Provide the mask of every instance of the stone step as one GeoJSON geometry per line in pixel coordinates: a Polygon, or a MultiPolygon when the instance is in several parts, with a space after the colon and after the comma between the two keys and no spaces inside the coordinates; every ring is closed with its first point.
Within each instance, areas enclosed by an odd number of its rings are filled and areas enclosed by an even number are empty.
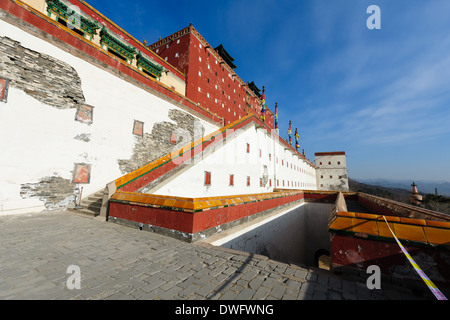
{"type": "Polygon", "coordinates": [[[81,202],[82,203],[97,203],[97,202],[101,203],[103,199],[101,198],[93,198],[89,197],[89,198],[82,199],[81,202]]]}
{"type": "Polygon", "coordinates": [[[103,197],[103,191],[101,191],[96,193],[95,193],[88,196],[87,199],[102,199],[103,197]]]}
{"type": "Polygon", "coordinates": [[[88,215],[93,216],[94,216],[94,217],[99,215],[99,212],[90,210],[86,208],[82,208],[80,209],[76,208],[74,209],[70,209],[73,210],[75,212],[88,215]]]}
{"type": "Polygon", "coordinates": [[[89,202],[82,201],[81,203],[81,207],[83,207],[91,209],[97,208],[100,209],[102,205],[102,201],[100,200],[101,201],[89,202]]]}
{"type": "Polygon", "coordinates": [[[96,202],[94,201],[102,200],[102,197],[100,197],[90,196],[86,198],[81,201],[85,201],[87,200],[91,202],[96,202]]]}
{"type": "Polygon", "coordinates": [[[80,204],[80,206],[72,210],[79,213],[87,214],[93,216],[98,216],[100,213],[102,204],[103,196],[103,190],[102,190],[90,195],[82,200],[80,204]]]}

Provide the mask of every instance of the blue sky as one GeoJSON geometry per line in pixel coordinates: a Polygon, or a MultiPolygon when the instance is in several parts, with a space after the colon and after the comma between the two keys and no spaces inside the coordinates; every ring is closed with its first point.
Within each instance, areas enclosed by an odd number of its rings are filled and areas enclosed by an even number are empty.
{"type": "Polygon", "coordinates": [[[139,40],[152,43],[187,26],[192,22],[194,26],[213,47],[222,44],[235,59],[236,71],[244,81],[254,81],[258,87],[265,86],[268,106],[272,111],[276,101],[279,105],[280,135],[286,138],[289,119],[300,132],[300,144],[309,159],[314,160],[314,152],[335,151],[346,151],[349,176],[356,179],[371,178],[450,180],[450,0],[369,0],[241,0],[215,1],[189,0],[159,1],[131,0],[125,1],[87,0],[90,4],[139,40]],[[381,30],[369,30],[365,24],[370,15],[365,12],[369,5],[378,5],[381,11],[381,30]]]}

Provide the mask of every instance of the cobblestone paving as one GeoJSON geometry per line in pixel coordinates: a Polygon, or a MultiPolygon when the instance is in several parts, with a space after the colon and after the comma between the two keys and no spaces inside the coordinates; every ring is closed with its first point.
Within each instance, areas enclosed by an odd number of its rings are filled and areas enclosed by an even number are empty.
{"type": "Polygon", "coordinates": [[[46,213],[0,216],[0,299],[132,299],[203,300],[207,299],[232,300],[302,300],[306,299],[323,300],[423,299],[429,296],[416,297],[406,290],[385,289],[369,290],[364,283],[347,281],[325,271],[313,268],[303,268],[270,260],[265,257],[199,244],[185,243],[172,238],[115,224],[95,220],[89,217],[67,212],[46,213]],[[66,283],[71,274],[66,272],[69,265],[78,265],[81,271],[81,289],[68,290],[66,283]]]}

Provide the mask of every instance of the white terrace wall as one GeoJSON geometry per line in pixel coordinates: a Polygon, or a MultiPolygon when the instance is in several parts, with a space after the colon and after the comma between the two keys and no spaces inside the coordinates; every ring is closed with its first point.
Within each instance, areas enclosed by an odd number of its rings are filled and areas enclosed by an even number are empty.
{"type": "Polygon", "coordinates": [[[302,265],[314,266],[316,262],[315,259],[317,251],[324,250],[330,252],[330,239],[328,231],[328,220],[333,204],[301,202],[303,203],[283,210],[257,222],[251,222],[227,231],[222,237],[220,234],[207,241],[214,245],[252,253],[265,255],[272,259],[302,265]]]}
{"type": "Polygon", "coordinates": [[[329,191],[349,191],[348,174],[346,160],[346,156],[344,152],[326,152],[322,153],[315,153],[315,163],[317,170],[317,184],[318,190],[329,191]]]}
{"type": "Polygon", "coordinates": [[[230,130],[224,134],[225,139],[204,154],[203,158],[191,161],[189,166],[171,177],[150,188],[140,190],[144,192],[162,195],[174,195],[182,197],[208,197],[273,192],[274,188],[316,190],[316,181],[315,168],[309,163],[282,144],[276,136],[263,129],[258,129],[254,123],[248,127],[234,131],[230,130]]]}
{"type": "Polygon", "coordinates": [[[195,126],[201,134],[207,134],[219,128],[214,124],[194,117],[172,104],[126,81],[75,56],[0,19],[0,78],[10,79],[7,101],[0,101],[0,148],[2,155],[0,162],[0,213],[40,211],[44,209],[57,209],[72,205],[83,186],[83,197],[102,189],[106,184],[127,172],[147,163],[151,157],[158,157],[170,147],[170,132],[180,127],[192,131],[195,126]],[[92,123],[74,120],[81,105],[92,106],[93,114],[92,123]],[[133,134],[135,119],[143,123],[142,136],[133,134]],[[89,178],[88,183],[76,183],[74,176],[81,179],[89,178]],[[87,176],[83,176],[84,171],[79,169],[89,169],[87,176]],[[60,89],[65,92],[56,92],[60,89]]]}

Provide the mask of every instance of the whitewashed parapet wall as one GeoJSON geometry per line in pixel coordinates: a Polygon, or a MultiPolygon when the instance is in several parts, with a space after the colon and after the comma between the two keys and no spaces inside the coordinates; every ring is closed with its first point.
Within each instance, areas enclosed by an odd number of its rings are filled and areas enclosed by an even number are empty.
{"type": "Polygon", "coordinates": [[[174,195],[182,197],[206,197],[251,194],[271,192],[275,189],[289,189],[316,190],[316,172],[314,166],[287,147],[279,140],[279,136],[258,128],[256,124],[234,131],[230,131],[219,140],[224,142],[220,143],[204,152],[203,156],[191,161],[186,168],[155,186],[144,188],[139,191],[162,195],[174,195]]]}
{"type": "MultiPolygon", "coordinates": [[[[10,79],[6,101],[0,101],[0,148],[2,152],[0,163],[0,214],[39,211],[50,209],[60,209],[74,204],[83,187],[83,197],[104,188],[105,184],[123,175],[124,171],[123,161],[134,160],[135,148],[146,135],[152,140],[151,133],[157,123],[172,124],[172,129],[176,129],[179,124],[173,116],[185,112],[175,105],[144,90],[59,48],[54,45],[8,23],[0,17],[0,37],[4,43],[3,50],[7,51],[0,54],[0,78],[10,79]],[[39,71],[32,65],[40,60],[62,67],[62,70],[73,70],[72,79],[79,79],[67,84],[79,89],[77,96],[71,96],[70,92],[62,89],[52,92],[45,89],[46,85],[44,80],[60,85],[65,76],[60,74],[61,79],[35,79],[35,84],[16,73],[21,72],[32,78],[34,72],[39,71]],[[77,164],[86,165],[90,171],[88,183],[74,183],[74,177],[77,164]],[[93,108],[92,122],[76,121],[77,108],[83,105],[93,108]],[[9,58],[21,50],[29,55],[29,61],[19,61],[9,58]],[[133,134],[133,127],[136,121],[143,123],[143,137],[133,134]]],[[[191,116],[203,129],[203,135],[219,129],[213,123],[191,116]]],[[[52,77],[59,71],[44,68],[33,76],[52,77]]],[[[141,164],[146,159],[140,159],[137,163],[141,164]]]]}
{"type": "Polygon", "coordinates": [[[315,162],[317,174],[317,184],[318,190],[329,191],[349,191],[348,173],[347,166],[346,156],[345,152],[320,152],[315,154],[315,162]]]}

